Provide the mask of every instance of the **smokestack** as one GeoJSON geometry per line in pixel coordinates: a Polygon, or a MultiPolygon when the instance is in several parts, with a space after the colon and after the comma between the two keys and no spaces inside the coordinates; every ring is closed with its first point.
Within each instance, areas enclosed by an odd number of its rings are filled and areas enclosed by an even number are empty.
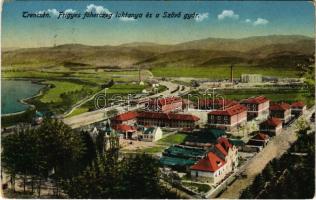
{"type": "Polygon", "coordinates": [[[139,66],[139,84],[142,80],[141,79],[141,70],[139,66]]]}
{"type": "Polygon", "coordinates": [[[230,80],[232,84],[233,82],[233,64],[231,64],[231,71],[230,80]]]}

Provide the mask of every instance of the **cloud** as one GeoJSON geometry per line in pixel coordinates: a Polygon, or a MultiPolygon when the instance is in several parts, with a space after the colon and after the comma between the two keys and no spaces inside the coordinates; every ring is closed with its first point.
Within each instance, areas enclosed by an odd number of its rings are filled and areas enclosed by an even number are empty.
{"type": "Polygon", "coordinates": [[[48,13],[54,16],[58,16],[59,15],[59,11],[55,9],[48,9],[46,10],[39,11],[36,13],[41,14],[45,13],[43,12],[48,13]]]}
{"type": "Polygon", "coordinates": [[[71,14],[76,13],[78,11],[71,9],[67,9],[63,12],[66,14],[70,13],[71,14]]]}
{"type": "Polygon", "coordinates": [[[200,22],[208,18],[209,13],[205,12],[207,13],[199,13],[195,18],[196,21],[199,22],[200,22]]]}
{"type": "Polygon", "coordinates": [[[47,12],[55,16],[58,16],[59,15],[59,11],[55,9],[48,9],[47,12]]]}
{"type": "Polygon", "coordinates": [[[103,7],[104,6],[99,6],[92,4],[91,4],[87,6],[86,11],[87,12],[93,12],[93,11],[97,14],[108,13],[106,14],[111,14],[111,13],[108,9],[103,7]]]}
{"type": "Polygon", "coordinates": [[[134,18],[124,17],[120,17],[119,20],[127,22],[132,21],[136,21],[136,19],[134,18]]]}
{"type": "Polygon", "coordinates": [[[246,19],[245,21],[246,23],[250,23],[253,22],[249,19],[246,19]]]}
{"type": "Polygon", "coordinates": [[[239,19],[239,15],[234,13],[234,11],[232,10],[223,10],[221,14],[218,15],[218,19],[220,20],[224,20],[226,18],[234,19],[235,20],[239,19]]]}
{"type": "Polygon", "coordinates": [[[269,23],[270,22],[266,19],[261,18],[257,18],[256,21],[253,22],[253,25],[256,26],[261,25],[265,25],[269,23]]]}

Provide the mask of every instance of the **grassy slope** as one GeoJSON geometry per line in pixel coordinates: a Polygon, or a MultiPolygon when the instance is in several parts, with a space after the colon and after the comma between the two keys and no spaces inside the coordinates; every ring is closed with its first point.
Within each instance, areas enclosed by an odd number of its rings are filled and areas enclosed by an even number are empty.
{"type": "Polygon", "coordinates": [[[47,91],[44,95],[40,100],[44,103],[57,102],[61,102],[62,100],[60,97],[61,94],[67,92],[73,91],[80,90],[82,89],[83,85],[75,83],[63,81],[47,81],[44,83],[50,84],[55,86],[55,87],[47,91]]]}

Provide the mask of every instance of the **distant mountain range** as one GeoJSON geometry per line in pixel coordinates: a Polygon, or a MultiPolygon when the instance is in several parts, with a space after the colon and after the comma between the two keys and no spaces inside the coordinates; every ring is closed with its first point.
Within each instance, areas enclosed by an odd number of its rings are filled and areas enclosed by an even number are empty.
{"type": "Polygon", "coordinates": [[[305,60],[314,55],[315,47],[315,40],[309,37],[297,35],[271,35],[269,36],[259,36],[237,39],[209,38],[171,45],[166,45],[151,43],[130,43],[117,46],[90,46],[78,44],[67,44],[54,47],[33,48],[25,49],[14,49],[3,52],[2,57],[2,66],[38,66],[43,67],[48,66],[61,65],[72,68],[93,68],[97,67],[112,68],[124,68],[140,66],[145,67],[168,66],[204,66],[236,64],[242,64],[254,66],[283,67],[292,67],[298,63],[306,62],[305,60]]]}

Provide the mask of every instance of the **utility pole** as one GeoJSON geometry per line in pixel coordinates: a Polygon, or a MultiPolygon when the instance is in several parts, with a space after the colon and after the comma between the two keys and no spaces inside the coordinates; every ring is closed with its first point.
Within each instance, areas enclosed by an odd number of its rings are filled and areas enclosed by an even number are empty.
{"type": "Polygon", "coordinates": [[[141,79],[141,70],[140,65],[138,69],[139,73],[139,82],[140,84],[142,80],[141,79]]]}

